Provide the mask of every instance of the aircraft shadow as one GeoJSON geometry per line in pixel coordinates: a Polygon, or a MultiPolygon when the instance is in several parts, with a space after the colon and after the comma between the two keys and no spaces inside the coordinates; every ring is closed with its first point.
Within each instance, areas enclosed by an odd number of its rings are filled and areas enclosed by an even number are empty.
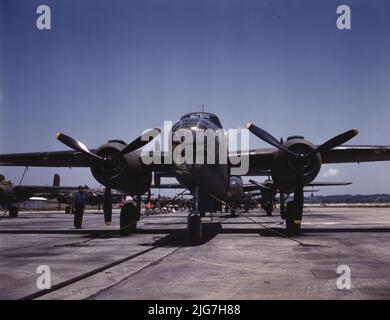
{"type": "MultiPolygon", "coordinates": [[[[155,229],[151,230],[141,229],[136,232],[138,234],[150,234],[157,233],[155,234],[167,233],[167,235],[160,239],[154,242],[153,245],[157,246],[170,247],[184,247],[195,246],[191,243],[187,229],[155,229]]],[[[202,245],[210,241],[222,231],[222,226],[220,222],[211,223],[203,224],[203,240],[197,245],[202,245]]]]}
{"type": "MultiPolygon", "coordinates": [[[[153,246],[176,247],[188,247],[193,246],[190,241],[186,228],[179,229],[163,228],[144,229],[140,228],[135,233],[128,236],[121,236],[119,230],[93,230],[89,229],[75,230],[36,230],[32,229],[28,230],[0,230],[0,234],[58,234],[56,235],[66,234],[83,235],[83,239],[105,239],[134,236],[138,234],[165,235],[160,239],[152,243],[153,246]]],[[[223,228],[220,222],[208,223],[203,224],[203,241],[197,245],[202,245],[210,241],[219,234],[252,234],[264,237],[269,237],[282,238],[287,236],[285,229],[276,227],[267,229],[251,228],[223,228]]],[[[363,228],[317,228],[303,229],[301,234],[298,238],[304,238],[309,234],[331,234],[354,233],[390,233],[390,228],[384,227],[363,228]]],[[[145,245],[150,246],[150,243],[145,245]]]]}

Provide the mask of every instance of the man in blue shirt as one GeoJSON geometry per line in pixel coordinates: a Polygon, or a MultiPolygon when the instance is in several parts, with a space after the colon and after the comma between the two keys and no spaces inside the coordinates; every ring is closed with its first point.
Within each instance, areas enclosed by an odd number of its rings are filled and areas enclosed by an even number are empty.
{"type": "Polygon", "coordinates": [[[76,229],[80,229],[82,225],[82,223],[83,215],[86,203],[86,196],[83,189],[85,189],[81,186],[78,186],[78,191],[73,194],[73,198],[72,207],[74,214],[74,225],[76,229]]]}

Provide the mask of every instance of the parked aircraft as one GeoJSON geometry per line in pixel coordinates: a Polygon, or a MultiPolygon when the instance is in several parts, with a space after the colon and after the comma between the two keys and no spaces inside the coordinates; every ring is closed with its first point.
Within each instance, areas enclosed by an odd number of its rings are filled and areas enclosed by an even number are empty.
{"type": "MultiPolygon", "coordinates": [[[[188,217],[188,228],[191,239],[195,244],[202,240],[202,226],[199,208],[207,210],[215,208],[217,199],[224,201],[228,199],[232,181],[230,171],[238,157],[247,156],[249,160],[249,168],[245,175],[254,176],[270,174],[277,189],[284,194],[293,193],[293,200],[288,203],[286,209],[286,229],[289,234],[300,234],[304,200],[303,193],[304,187],[315,179],[319,172],[322,164],[373,161],[390,161],[390,146],[341,146],[358,134],[358,130],[353,129],[340,134],[320,145],[315,145],[302,136],[291,136],[283,144],[264,130],[248,122],[246,126],[251,133],[276,148],[255,149],[247,151],[235,152],[228,152],[226,137],[220,136],[215,141],[215,147],[213,151],[217,158],[227,155],[228,163],[204,164],[181,163],[165,160],[175,158],[174,150],[180,145],[180,141],[172,139],[172,149],[168,152],[150,151],[154,158],[161,158],[161,163],[145,164],[141,158],[141,148],[160,133],[159,129],[155,129],[127,144],[120,140],[112,140],[91,151],[81,142],[69,136],[60,133],[56,135],[57,139],[75,151],[42,152],[0,155],[0,165],[7,166],[80,167],[89,167],[96,180],[105,186],[104,201],[105,221],[111,221],[112,211],[111,189],[115,189],[137,196],[136,205],[127,202],[122,208],[120,218],[121,229],[131,232],[135,229],[140,213],[141,196],[150,189],[153,171],[158,176],[173,176],[186,188],[192,192],[194,207],[188,217]],[[227,154],[218,154],[221,147],[227,154]],[[143,136],[148,136],[151,140],[145,140],[143,136]]],[[[176,130],[185,129],[195,135],[198,130],[221,131],[222,125],[216,115],[204,112],[193,112],[182,116],[172,127],[171,137],[175,137],[176,130]]],[[[193,157],[195,158],[197,150],[193,149],[193,157]]]]}

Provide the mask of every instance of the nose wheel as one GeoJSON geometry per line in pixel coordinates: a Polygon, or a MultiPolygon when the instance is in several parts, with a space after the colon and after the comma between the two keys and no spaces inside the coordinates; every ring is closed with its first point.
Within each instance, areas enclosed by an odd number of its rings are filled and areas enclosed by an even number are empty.
{"type": "Polygon", "coordinates": [[[190,213],[188,217],[187,226],[188,231],[191,244],[196,245],[201,243],[203,236],[202,224],[200,215],[197,213],[190,213]]]}
{"type": "Polygon", "coordinates": [[[138,221],[140,217],[140,213],[138,209],[133,203],[129,202],[128,202],[123,205],[123,206],[120,213],[120,232],[122,236],[127,235],[129,235],[135,232],[137,227],[137,221],[138,221]]]}

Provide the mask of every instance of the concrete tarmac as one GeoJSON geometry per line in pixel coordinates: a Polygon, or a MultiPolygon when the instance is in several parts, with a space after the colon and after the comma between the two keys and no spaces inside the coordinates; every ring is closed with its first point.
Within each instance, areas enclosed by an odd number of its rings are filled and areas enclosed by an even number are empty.
{"type": "Polygon", "coordinates": [[[390,299],[390,208],[342,207],[307,207],[304,212],[302,236],[291,238],[284,235],[284,225],[277,212],[271,217],[266,217],[262,210],[256,209],[237,217],[221,216],[217,214],[203,218],[205,239],[201,245],[191,246],[188,241],[186,231],[186,212],[148,216],[140,221],[137,233],[123,238],[116,232],[119,224],[119,212],[114,209],[113,226],[104,226],[103,215],[94,211],[86,212],[82,230],[75,230],[72,225],[73,216],[58,212],[21,212],[16,220],[0,216],[0,299],[19,299],[38,292],[37,299],[299,299],[390,299]],[[42,265],[50,267],[52,291],[44,295],[37,287],[37,268],[42,265]],[[337,279],[344,284],[349,269],[351,289],[338,289],[337,279]]]}

